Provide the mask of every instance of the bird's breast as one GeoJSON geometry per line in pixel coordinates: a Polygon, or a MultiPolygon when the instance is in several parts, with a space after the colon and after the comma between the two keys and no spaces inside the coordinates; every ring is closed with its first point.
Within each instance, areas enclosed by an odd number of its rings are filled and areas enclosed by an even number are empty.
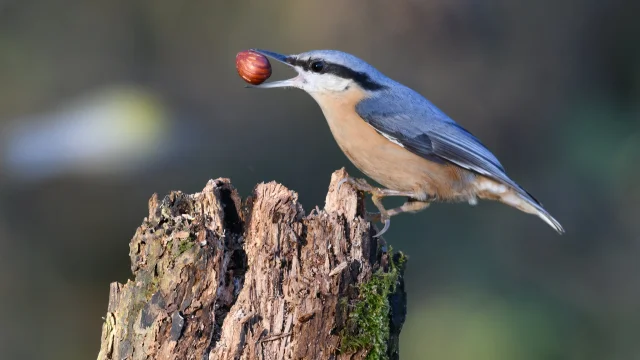
{"type": "Polygon", "coordinates": [[[348,90],[340,96],[330,95],[315,95],[314,97],[321,107],[333,135],[340,148],[354,165],[365,174],[387,188],[402,191],[414,191],[418,195],[430,196],[434,195],[443,200],[451,200],[465,195],[472,174],[467,171],[449,163],[433,162],[411,152],[381,135],[370,125],[359,116],[355,110],[357,103],[363,99],[365,94],[361,92],[348,90]]]}

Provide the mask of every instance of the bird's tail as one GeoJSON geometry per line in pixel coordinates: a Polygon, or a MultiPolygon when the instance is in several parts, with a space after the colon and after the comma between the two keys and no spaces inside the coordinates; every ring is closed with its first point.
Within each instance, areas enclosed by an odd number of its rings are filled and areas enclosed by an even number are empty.
{"type": "Polygon", "coordinates": [[[546,211],[542,206],[542,205],[529,196],[525,196],[516,191],[510,189],[500,197],[499,201],[516,208],[526,213],[537,215],[539,217],[553,228],[560,234],[563,234],[565,231],[561,224],[546,211]]]}
{"type": "Polygon", "coordinates": [[[491,179],[484,178],[482,182],[476,184],[478,187],[478,195],[480,198],[496,200],[530,214],[536,215],[548,224],[560,234],[563,234],[565,231],[561,224],[546,211],[538,201],[525,190],[516,184],[517,188],[501,184],[491,179]]]}

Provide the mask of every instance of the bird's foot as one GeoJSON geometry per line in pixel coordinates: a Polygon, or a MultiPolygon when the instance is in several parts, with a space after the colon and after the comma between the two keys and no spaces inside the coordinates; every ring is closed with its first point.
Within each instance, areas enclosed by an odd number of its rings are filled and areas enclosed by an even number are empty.
{"type": "Polygon", "coordinates": [[[345,182],[349,184],[359,191],[372,194],[372,200],[380,212],[378,213],[368,213],[366,218],[370,221],[375,222],[379,221],[384,223],[383,229],[377,233],[374,237],[379,237],[389,229],[390,225],[390,217],[382,204],[381,199],[385,196],[395,195],[395,191],[387,189],[383,189],[370,185],[365,179],[358,179],[350,177],[347,177],[340,180],[337,187],[338,191],[345,182]]]}
{"type": "Polygon", "coordinates": [[[366,180],[362,179],[358,179],[350,177],[342,178],[338,183],[337,188],[338,192],[344,183],[347,183],[354,187],[356,190],[369,193],[373,193],[379,189],[369,184],[366,180]]]}
{"type": "Polygon", "coordinates": [[[390,219],[388,218],[387,217],[384,221],[384,225],[382,230],[381,230],[375,235],[372,236],[377,238],[381,236],[389,229],[390,225],[390,219]]]}
{"type": "Polygon", "coordinates": [[[416,197],[415,192],[388,189],[375,187],[369,184],[366,180],[347,177],[340,180],[337,187],[338,191],[344,183],[348,183],[356,189],[356,190],[372,194],[372,200],[374,204],[378,209],[380,213],[371,213],[367,214],[367,219],[370,221],[379,221],[384,223],[384,228],[373,237],[378,237],[385,233],[390,228],[390,217],[405,212],[413,212],[418,211],[428,206],[428,203],[424,202],[415,202],[409,201],[400,207],[388,210],[385,209],[382,203],[382,198],[389,196],[405,196],[411,198],[416,197]]]}
{"type": "Polygon", "coordinates": [[[380,231],[375,235],[372,237],[379,237],[381,236],[389,229],[390,225],[390,217],[388,214],[384,214],[380,212],[376,213],[367,213],[367,220],[371,222],[380,222],[384,223],[383,229],[380,231]]]}
{"type": "Polygon", "coordinates": [[[380,199],[373,196],[374,202],[380,211],[379,213],[367,213],[369,221],[377,221],[384,222],[384,226],[382,230],[377,234],[373,237],[379,237],[389,229],[391,217],[403,213],[413,213],[418,212],[427,208],[431,204],[427,201],[419,201],[410,199],[409,201],[405,202],[402,206],[390,209],[384,209],[384,208],[379,200],[380,199]]]}

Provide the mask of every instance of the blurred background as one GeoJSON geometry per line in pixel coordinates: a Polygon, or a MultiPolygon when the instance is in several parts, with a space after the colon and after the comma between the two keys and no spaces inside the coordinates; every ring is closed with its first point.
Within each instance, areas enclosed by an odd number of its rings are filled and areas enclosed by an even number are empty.
{"type": "MultiPolygon", "coordinates": [[[[228,177],[245,197],[257,182],[276,180],[299,192],[306,211],[323,204],[331,172],[343,166],[353,175],[361,176],[337,147],[317,104],[301,90],[248,90],[235,72],[235,53],[253,47],[293,54],[312,49],[340,49],[361,57],[386,74],[418,91],[477,136],[496,154],[512,177],[542,201],[568,232],[562,238],[537,218],[496,203],[435,205],[420,214],[395,217],[386,241],[410,256],[407,272],[408,316],[401,338],[401,359],[503,360],[554,359],[640,359],[640,41],[639,2],[575,0],[517,2],[506,0],[339,1],[260,1],[0,0],[0,353],[4,359],[85,359],[97,357],[110,282],[130,279],[128,242],[147,213],[147,200],[155,191],[161,195],[173,190],[200,192],[209,178],[228,177]]],[[[274,79],[290,77],[291,71],[274,64],[274,79]]]]}

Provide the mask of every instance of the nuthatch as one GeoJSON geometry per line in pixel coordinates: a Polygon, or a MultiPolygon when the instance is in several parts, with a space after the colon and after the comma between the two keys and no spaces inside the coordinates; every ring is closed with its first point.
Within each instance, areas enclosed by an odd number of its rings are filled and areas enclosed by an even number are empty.
{"type": "Polygon", "coordinates": [[[302,89],[311,95],[319,105],[340,148],[359,170],[386,188],[376,188],[362,180],[344,179],[359,190],[371,193],[373,202],[380,211],[378,217],[385,225],[378,237],[389,228],[391,216],[406,212],[415,212],[425,209],[431,202],[438,201],[477,203],[477,198],[496,200],[539,217],[561,234],[564,230],[560,223],[551,216],[534,197],[507,176],[503,167],[494,155],[474,136],[459,125],[417,92],[387,77],[365,62],[350,54],[333,50],[317,50],[288,56],[264,50],[252,49],[254,51],[288,65],[298,71],[298,76],[287,80],[264,83],[254,87],[263,88],[292,87],[302,89]],[[385,210],[381,199],[388,196],[408,197],[403,206],[385,210]]]}

